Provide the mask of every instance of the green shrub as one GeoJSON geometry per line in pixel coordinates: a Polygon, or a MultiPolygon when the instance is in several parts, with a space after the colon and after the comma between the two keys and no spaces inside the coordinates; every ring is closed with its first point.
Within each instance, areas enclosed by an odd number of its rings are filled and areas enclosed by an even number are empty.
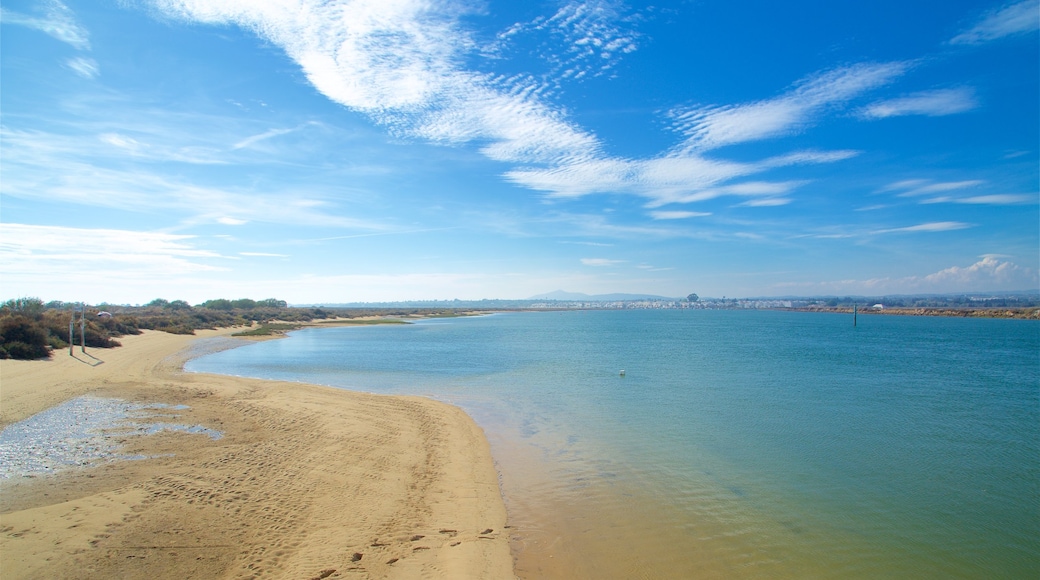
{"type": "Polygon", "coordinates": [[[49,358],[50,352],[46,345],[28,344],[18,341],[7,341],[5,344],[5,350],[8,357],[13,359],[30,360],[49,358]]]}
{"type": "Polygon", "coordinates": [[[0,323],[0,334],[7,355],[11,358],[27,360],[46,358],[50,355],[47,332],[28,317],[23,315],[5,316],[0,323]]]}

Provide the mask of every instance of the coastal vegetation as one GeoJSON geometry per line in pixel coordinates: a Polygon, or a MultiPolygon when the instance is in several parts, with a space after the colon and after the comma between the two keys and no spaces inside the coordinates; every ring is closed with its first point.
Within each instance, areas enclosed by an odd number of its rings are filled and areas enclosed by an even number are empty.
{"type": "Polygon", "coordinates": [[[182,300],[156,299],[142,306],[102,304],[90,305],[57,301],[46,302],[34,297],[16,298],[0,304],[0,358],[33,359],[48,358],[53,351],[69,347],[71,320],[71,342],[94,348],[109,348],[121,345],[116,339],[122,336],[140,334],[144,329],[191,336],[197,330],[240,326],[245,328],[234,336],[255,337],[279,335],[306,325],[319,323],[356,324],[404,323],[410,317],[454,317],[482,311],[597,309],[777,309],[816,312],[851,312],[855,309],[864,314],[1040,319],[1040,297],[1032,293],[1012,293],[995,296],[910,296],[742,299],[706,298],[691,294],[682,299],[651,299],[612,301],[502,300],[458,301],[293,307],[278,299],[213,299],[194,305],[182,300]]]}
{"type": "Polygon", "coordinates": [[[8,300],[0,305],[0,358],[31,360],[49,358],[52,352],[69,346],[71,321],[71,343],[94,348],[119,347],[118,337],[140,334],[144,330],[154,330],[175,334],[193,335],[196,330],[241,326],[250,327],[238,336],[264,336],[280,334],[313,322],[332,321],[361,324],[403,322],[389,317],[428,316],[453,316],[459,313],[446,309],[394,308],[382,309],[291,307],[282,299],[213,299],[194,306],[183,300],[156,299],[142,306],[132,306],[107,304],[89,305],[57,301],[45,302],[33,296],[8,300]]]}

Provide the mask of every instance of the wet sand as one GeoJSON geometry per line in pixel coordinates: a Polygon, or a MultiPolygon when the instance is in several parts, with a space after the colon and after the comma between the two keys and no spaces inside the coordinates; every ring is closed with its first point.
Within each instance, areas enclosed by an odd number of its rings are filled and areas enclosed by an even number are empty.
{"type": "MultiPolygon", "coordinates": [[[[0,426],[7,426],[73,398],[85,395],[116,398],[135,403],[178,406],[173,421],[220,431],[219,440],[199,433],[164,431],[148,436],[111,435],[124,445],[122,452],[147,459],[113,462],[41,476],[0,480],[0,578],[52,578],[513,578],[505,509],[488,443],[481,429],[459,408],[418,397],[377,396],[317,386],[181,372],[196,338],[149,331],[140,336],[124,337],[120,348],[55,353],[50,361],[0,361],[0,426]]],[[[200,332],[202,338],[228,335],[225,330],[200,332]]]]}

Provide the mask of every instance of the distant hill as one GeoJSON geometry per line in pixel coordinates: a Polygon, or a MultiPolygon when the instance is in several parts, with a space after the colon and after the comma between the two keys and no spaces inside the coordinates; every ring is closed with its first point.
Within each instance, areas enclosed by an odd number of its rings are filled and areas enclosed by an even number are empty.
{"type": "Polygon", "coordinates": [[[571,301],[626,301],[649,300],[674,300],[677,298],[646,294],[631,294],[619,293],[595,295],[590,295],[582,293],[567,292],[562,290],[559,290],[549,293],[537,295],[529,298],[528,300],[548,300],[571,301]]]}

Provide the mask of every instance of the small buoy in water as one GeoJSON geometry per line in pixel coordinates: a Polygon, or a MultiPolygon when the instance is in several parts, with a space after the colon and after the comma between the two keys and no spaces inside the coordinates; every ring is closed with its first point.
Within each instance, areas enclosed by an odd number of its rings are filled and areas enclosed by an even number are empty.
{"type": "Polygon", "coordinates": [[[626,373],[624,369],[621,369],[619,375],[623,377],[626,373]]]}

